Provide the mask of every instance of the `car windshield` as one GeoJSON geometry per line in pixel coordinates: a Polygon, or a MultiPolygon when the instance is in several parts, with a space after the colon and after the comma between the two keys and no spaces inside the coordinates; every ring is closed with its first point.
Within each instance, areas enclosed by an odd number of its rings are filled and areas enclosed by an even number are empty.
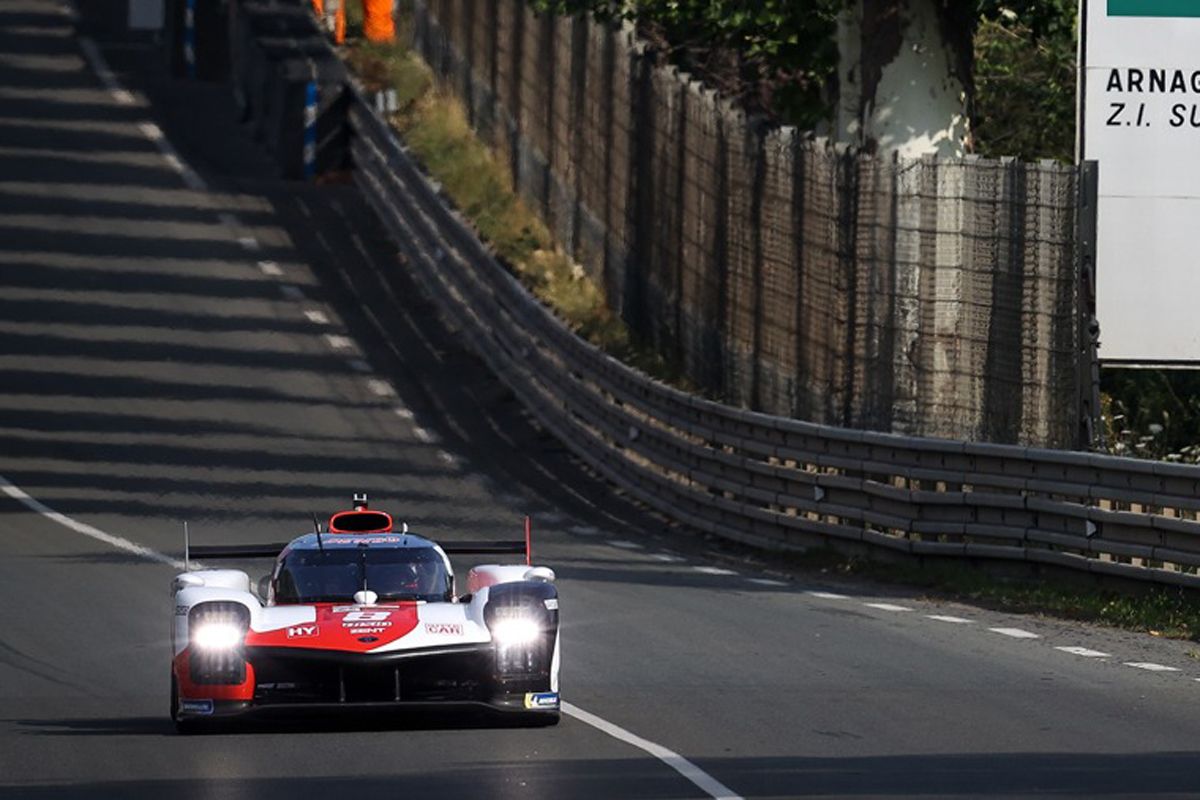
{"type": "Polygon", "coordinates": [[[275,603],[283,604],[350,601],[356,592],[365,589],[375,592],[381,600],[416,600],[435,601],[448,599],[451,589],[450,576],[441,555],[432,548],[360,548],[337,548],[293,550],[287,554],[280,565],[275,578],[275,603]]]}

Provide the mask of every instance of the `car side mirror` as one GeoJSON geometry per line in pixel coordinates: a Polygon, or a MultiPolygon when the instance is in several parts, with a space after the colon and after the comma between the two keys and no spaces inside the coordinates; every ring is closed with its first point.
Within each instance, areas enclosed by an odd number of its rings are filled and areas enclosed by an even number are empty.
{"type": "Polygon", "coordinates": [[[270,574],[262,575],[257,584],[257,594],[264,603],[268,600],[270,588],[271,578],[270,574]]]}

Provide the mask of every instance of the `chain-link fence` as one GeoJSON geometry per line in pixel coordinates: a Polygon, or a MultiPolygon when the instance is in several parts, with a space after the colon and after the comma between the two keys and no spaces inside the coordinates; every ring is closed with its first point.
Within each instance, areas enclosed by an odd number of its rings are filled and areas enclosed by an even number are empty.
{"type": "Polygon", "coordinates": [[[637,334],[682,364],[689,378],[717,398],[758,410],[823,423],[909,434],[1060,447],[1076,443],[1076,168],[1054,164],[980,159],[902,159],[851,152],[789,128],[770,127],[735,108],[675,69],[654,65],[630,32],[582,17],[558,18],[535,13],[519,0],[416,0],[414,34],[417,49],[465,100],[474,124],[508,159],[517,188],[546,218],[560,240],[606,288],[610,301],[637,334]]]}

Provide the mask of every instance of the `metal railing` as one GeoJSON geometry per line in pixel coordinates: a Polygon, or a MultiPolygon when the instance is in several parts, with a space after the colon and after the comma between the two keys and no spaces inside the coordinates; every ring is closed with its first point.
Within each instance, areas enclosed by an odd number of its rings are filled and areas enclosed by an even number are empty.
{"type": "Polygon", "coordinates": [[[444,312],[461,322],[479,355],[547,428],[589,466],[636,499],[678,522],[732,540],[779,551],[847,541],[917,555],[1019,560],[1170,584],[1200,587],[1200,468],[1083,453],[910,437],[829,427],[732,408],[678,391],[633,370],[577,337],[498,263],[362,96],[356,93],[349,110],[356,181],[444,312]]]}

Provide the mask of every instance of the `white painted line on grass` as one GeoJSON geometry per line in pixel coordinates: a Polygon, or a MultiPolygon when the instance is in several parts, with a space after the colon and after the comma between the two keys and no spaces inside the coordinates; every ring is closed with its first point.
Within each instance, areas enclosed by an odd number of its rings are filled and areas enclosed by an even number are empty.
{"type": "Polygon", "coordinates": [[[333,334],[325,334],[324,337],[326,343],[331,349],[340,350],[353,349],[354,345],[353,341],[348,336],[333,334]]]}
{"type": "Polygon", "coordinates": [[[954,624],[971,624],[974,622],[969,619],[947,615],[925,615],[929,619],[954,624]]]}
{"type": "Polygon", "coordinates": [[[370,365],[365,360],[359,359],[351,359],[346,362],[348,367],[354,371],[365,374],[370,373],[373,371],[370,365]]]}
{"type": "Polygon", "coordinates": [[[1033,639],[1042,638],[1038,634],[1015,628],[994,627],[987,630],[995,633],[1013,638],[1022,639],[1033,639]]]}
{"type": "Polygon", "coordinates": [[[265,275],[271,277],[279,277],[283,275],[283,272],[276,262],[268,260],[259,260],[257,264],[261,272],[265,275]]]}
{"type": "Polygon", "coordinates": [[[1181,671],[1177,668],[1150,662],[1124,662],[1124,665],[1135,668],[1153,672],[1176,672],[1181,671]]]}
{"type": "Polygon", "coordinates": [[[395,415],[403,419],[408,420],[414,419],[414,414],[411,410],[401,406],[399,406],[392,408],[395,415]]]}
{"type": "Polygon", "coordinates": [[[310,310],[304,310],[304,315],[309,322],[318,325],[328,325],[330,321],[327,315],[323,312],[319,310],[310,310]]]}
{"type": "Polygon", "coordinates": [[[643,545],[638,543],[625,540],[610,540],[606,543],[613,547],[631,550],[639,550],[644,549],[643,545]]]}
{"type": "Polygon", "coordinates": [[[85,523],[80,522],[51,509],[25,492],[0,475],[0,489],[4,494],[20,503],[30,510],[73,531],[150,561],[168,565],[180,570],[186,568],[183,562],[121,537],[115,536],[85,523]]]}
{"type": "Polygon", "coordinates": [[[757,585],[771,587],[785,587],[788,585],[786,582],[777,580],[761,578],[748,578],[749,582],[757,585]]]}
{"type": "Polygon", "coordinates": [[[718,567],[704,566],[697,566],[692,569],[698,572],[709,575],[726,576],[730,576],[739,574],[736,571],[718,567]]]}
{"type": "Polygon", "coordinates": [[[868,602],[863,604],[864,606],[886,611],[901,612],[911,611],[911,608],[894,604],[878,602],[868,602]]]}
{"type": "Polygon", "coordinates": [[[822,599],[842,600],[851,599],[846,595],[831,592],[819,591],[806,591],[805,594],[814,597],[822,599]]]}
{"type": "Polygon", "coordinates": [[[569,703],[564,702],[561,706],[562,713],[597,729],[658,759],[690,782],[714,800],[743,800],[741,797],[716,779],[682,756],[663,746],[645,739],[606,720],[569,703]]]}
{"type": "Polygon", "coordinates": [[[295,301],[301,301],[305,299],[304,293],[298,286],[286,284],[280,286],[280,291],[285,299],[295,301]]]}
{"type": "Polygon", "coordinates": [[[367,383],[368,390],[378,396],[395,396],[395,391],[389,382],[378,379],[369,379],[367,383]]]}
{"type": "Polygon", "coordinates": [[[1054,649],[1067,653],[1083,657],[1092,658],[1105,658],[1110,657],[1110,654],[1095,650],[1079,646],[1056,646],[1054,649]]]}

